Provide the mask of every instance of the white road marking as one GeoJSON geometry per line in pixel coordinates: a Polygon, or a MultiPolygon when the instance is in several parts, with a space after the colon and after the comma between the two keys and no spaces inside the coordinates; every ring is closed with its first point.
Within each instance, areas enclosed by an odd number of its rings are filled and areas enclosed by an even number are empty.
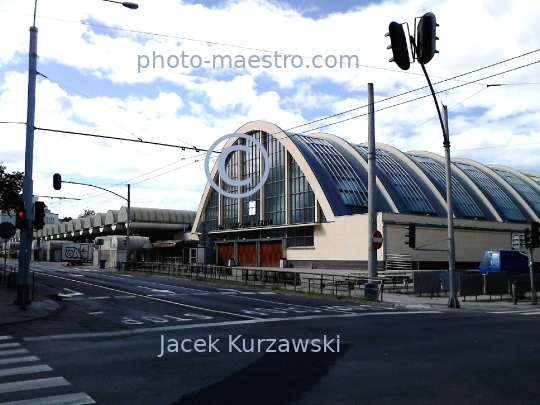
{"type": "Polygon", "coordinates": [[[277,294],[274,292],[259,292],[259,294],[273,295],[277,294]]]}
{"type": "Polygon", "coordinates": [[[108,296],[101,296],[97,297],[88,297],[88,299],[109,299],[112,297],[108,296]]]}
{"type": "Polygon", "coordinates": [[[8,364],[12,364],[26,362],[37,361],[41,360],[38,357],[34,356],[28,356],[24,357],[10,358],[4,359],[0,359],[0,365],[8,364]]]}
{"type": "Polygon", "coordinates": [[[95,404],[96,402],[90,397],[84,393],[77,393],[75,394],[70,394],[30,399],[0,404],[1,405],[67,405],[80,405],[95,404]]]}
{"type": "Polygon", "coordinates": [[[8,335],[4,335],[6,336],[0,336],[0,340],[7,340],[12,339],[12,336],[8,335]]]}
{"type": "Polygon", "coordinates": [[[531,315],[540,315],[540,310],[537,311],[524,313],[519,314],[522,315],[528,316],[531,315]]]}
{"type": "Polygon", "coordinates": [[[531,312],[533,313],[540,312],[540,309],[531,309],[527,310],[516,310],[496,311],[492,311],[486,313],[497,314],[525,314],[531,312]]]}
{"type": "Polygon", "coordinates": [[[115,296],[114,298],[124,299],[125,298],[135,298],[134,296],[128,295],[125,295],[121,296],[115,296]]]}
{"type": "Polygon", "coordinates": [[[271,318],[263,319],[260,318],[245,320],[205,323],[185,325],[167,326],[160,326],[127,330],[108,332],[100,332],[78,333],[31,337],[24,338],[25,341],[40,341],[53,340],[76,339],[96,337],[116,337],[152,333],[160,333],[168,331],[173,331],[185,329],[206,328],[236,325],[255,324],[259,323],[295,321],[319,319],[334,318],[350,318],[368,316],[416,315],[419,314],[443,314],[444,311],[432,311],[391,312],[382,312],[344,313],[328,315],[310,315],[294,317],[271,318]]]}
{"type": "Polygon", "coordinates": [[[28,353],[28,350],[24,349],[17,349],[13,350],[6,350],[0,351],[0,356],[3,356],[17,354],[23,354],[28,353]]]}
{"type": "Polygon", "coordinates": [[[20,381],[0,384],[0,393],[4,393],[21,391],[44,388],[62,386],[71,384],[61,377],[54,377],[52,378],[46,378],[34,380],[20,381]]]}
{"type": "Polygon", "coordinates": [[[41,372],[52,371],[53,369],[47,365],[38,365],[34,366],[30,366],[13,368],[4,369],[0,369],[0,377],[7,376],[24,374],[41,372]]]}
{"type": "Polygon", "coordinates": [[[63,289],[72,292],[70,293],[58,293],[58,296],[63,297],[71,297],[69,298],[80,295],[84,295],[83,293],[77,292],[73,290],[66,288],[63,289]]]}
{"type": "Polygon", "coordinates": [[[18,343],[2,343],[1,345],[0,343],[0,348],[2,348],[17,347],[21,345],[18,343]]]}
{"type": "Polygon", "coordinates": [[[124,291],[83,281],[70,279],[64,277],[40,272],[42,275],[65,280],[70,281],[75,283],[79,283],[88,285],[108,290],[131,295],[142,298],[150,299],[162,302],[171,304],[190,308],[210,312],[219,313],[223,314],[252,319],[258,319],[258,318],[250,316],[239,314],[223,311],[200,307],[163,299],[146,295],[124,291]]]}

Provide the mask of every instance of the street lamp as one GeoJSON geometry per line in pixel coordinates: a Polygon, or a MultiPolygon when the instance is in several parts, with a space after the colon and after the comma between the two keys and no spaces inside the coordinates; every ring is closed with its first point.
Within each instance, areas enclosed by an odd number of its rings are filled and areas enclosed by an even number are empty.
{"type": "MultiPolygon", "coordinates": [[[[28,80],[28,96],[26,130],[25,168],[23,184],[23,200],[26,211],[26,226],[21,229],[19,264],[19,268],[17,280],[17,297],[14,303],[16,305],[21,305],[21,309],[25,310],[27,304],[29,267],[33,233],[33,211],[32,207],[33,201],[33,153],[34,149],[35,109],[36,82],[37,72],[37,36],[38,30],[36,25],[37,0],[35,0],[33,24],[30,28],[29,63],[28,80]]],[[[138,4],[130,2],[121,2],[109,0],[102,0],[120,4],[131,9],[138,9],[138,4]]]]}

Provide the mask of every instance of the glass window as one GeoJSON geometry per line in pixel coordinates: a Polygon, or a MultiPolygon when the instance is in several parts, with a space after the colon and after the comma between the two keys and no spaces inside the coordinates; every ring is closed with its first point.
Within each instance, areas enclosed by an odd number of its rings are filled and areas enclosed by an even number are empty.
{"type": "Polygon", "coordinates": [[[474,166],[463,163],[456,163],[456,166],[461,169],[464,173],[470,177],[472,181],[476,184],[495,206],[504,219],[518,221],[525,221],[526,219],[518,208],[503,190],[491,179],[489,177],[474,166]]]}
{"type": "MultiPolygon", "coordinates": [[[[464,217],[479,218],[483,218],[485,217],[482,211],[475,202],[471,196],[459,182],[452,175],[452,193],[454,205],[454,209],[464,217]]],[[[444,192],[446,196],[446,170],[444,166],[429,157],[409,155],[432,180],[440,191],[444,192]]]]}
{"type": "Polygon", "coordinates": [[[271,135],[265,133],[265,142],[263,143],[268,153],[270,164],[269,174],[264,186],[265,190],[265,212],[264,219],[268,220],[272,220],[274,225],[278,225],[285,224],[285,149],[279,141],[271,135]]]}

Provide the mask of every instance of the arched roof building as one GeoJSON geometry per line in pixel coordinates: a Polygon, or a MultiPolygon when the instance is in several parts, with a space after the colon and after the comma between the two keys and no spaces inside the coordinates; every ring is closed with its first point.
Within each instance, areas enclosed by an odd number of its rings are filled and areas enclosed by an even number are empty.
{"type": "MultiPolygon", "coordinates": [[[[255,120],[243,126],[235,132],[249,135],[262,144],[269,155],[269,175],[263,187],[248,197],[236,198],[223,195],[207,184],[195,220],[194,230],[203,221],[210,225],[210,233],[218,245],[217,261],[234,257],[241,265],[276,265],[276,257],[283,257],[300,262],[310,261],[312,265],[340,265],[339,261],[361,263],[368,251],[359,244],[350,244],[349,237],[367,244],[365,221],[368,205],[367,145],[351,143],[331,134],[321,133],[306,135],[289,133],[270,123],[255,120]],[[352,224],[356,224],[345,239],[342,232],[352,224]],[[268,250],[270,258],[264,256],[268,250]]],[[[494,231],[497,237],[487,237],[486,243],[501,243],[503,230],[510,241],[511,233],[525,228],[528,223],[540,220],[540,173],[521,171],[498,165],[486,165],[467,159],[452,159],[452,185],[455,217],[459,227],[494,231]]],[[[436,154],[422,151],[403,152],[379,142],[376,146],[377,204],[381,228],[392,229],[391,224],[425,224],[426,228],[440,228],[446,223],[446,185],[444,159],[436,154]]],[[[240,188],[226,183],[215,165],[210,175],[223,191],[232,194],[244,193],[254,188],[259,182],[266,165],[256,144],[239,136],[228,139],[225,147],[240,145],[248,147],[248,151],[234,151],[227,155],[225,166],[227,176],[234,180],[248,180],[248,184],[240,188]]],[[[380,260],[388,253],[409,253],[403,241],[393,249],[391,241],[386,240],[380,260]]],[[[433,262],[438,254],[424,254],[433,262]]]]}

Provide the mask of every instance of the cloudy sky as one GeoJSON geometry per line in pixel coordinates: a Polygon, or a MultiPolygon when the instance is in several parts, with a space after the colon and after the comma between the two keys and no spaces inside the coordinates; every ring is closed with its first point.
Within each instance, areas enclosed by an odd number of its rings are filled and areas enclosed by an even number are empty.
{"type": "MultiPolygon", "coordinates": [[[[441,102],[448,106],[453,157],[466,157],[486,164],[493,163],[540,172],[540,131],[538,127],[540,104],[540,3],[522,0],[440,0],[358,1],[346,0],[298,0],[280,1],[254,0],[140,0],[137,11],[99,0],[38,0],[36,25],[39,29],[36,128],[78,132],[203,149],[251,120],[265,120],[296,132],[324,131],[357,143],[367,142],[366,83],[374,83],[376,102],[376,139],[405,151],[422,149],[443,155],[441,128],[419,64],[415,62],[406,73],[390,62],[389,39],[384,36],[391,21],[408,22],[412,32],[415,18],[431,10],[438,17],[438,53],[427,66],[441,102]],[[358,56],[359,67],[333,66],[341,55],[358,56]],[[216,55],[231,57],[236,66],[222,68],[216,55]]],[[[203,152],[39,130],[35,131],[34,195],[80,198],[80,200],[41,199],[58,215],[76,217],[87,207],[101,213],[126,204],[117,196],[65,183],[59,192],[52,189],[52,174],[61,173],[64,180],[94,184],[126,196],[126,183],[131,183],[132,206],[196,210],[206,183],[203,152]]],[[[34,0],[3,0],[0,5],[0,121],[25,123],[26,118],[29,27],[33,20],[34,0]]],[[[25,125],[2,122],[0,126],[0,159],[9,171],[24,170],[25,125]]]]}

